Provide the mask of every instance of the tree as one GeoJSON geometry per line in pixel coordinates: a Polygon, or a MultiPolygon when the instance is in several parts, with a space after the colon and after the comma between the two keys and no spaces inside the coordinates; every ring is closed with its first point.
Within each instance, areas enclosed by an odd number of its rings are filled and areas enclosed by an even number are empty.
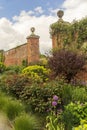
{"type": "Polygon", "coordinates": [[[56,77],[60,75],[63,75],[68,82],[70,82],[78,72],[82,69],[85,64],[85,59],[84,55],[80,54],[76,53],[78,52],[69,51],[71,50],[67,50],[61,49],[63,50],[59,50],[53,51],[51,58],[50,56],[48,62],[50,69],[54,72],[54,76],[56,77]]]}

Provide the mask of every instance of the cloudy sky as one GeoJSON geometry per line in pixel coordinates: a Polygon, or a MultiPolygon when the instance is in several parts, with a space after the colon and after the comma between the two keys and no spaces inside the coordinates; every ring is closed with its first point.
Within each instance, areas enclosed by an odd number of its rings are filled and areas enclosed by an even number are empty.
{"type": "Polygon", "coordinates": [[[41,53],[45,53],[49,51],[50,48],[51,50],[52,44],[49,33],[49,27],[50,25],[58,20],[58,18],[56,14],[59,9],[65,10],[64,11],[64,15],[63,19],[72,23],[73,19],[80,19],[87,16],[87,0],[0,0],[0,49],[1,49],[7,50],[22,44],[26,43],[26,37],[31,34],[30,29],[33,25],[34,26],[36,30],[35,33],[36,34],[40,36],[40,51],[41,53]]]}

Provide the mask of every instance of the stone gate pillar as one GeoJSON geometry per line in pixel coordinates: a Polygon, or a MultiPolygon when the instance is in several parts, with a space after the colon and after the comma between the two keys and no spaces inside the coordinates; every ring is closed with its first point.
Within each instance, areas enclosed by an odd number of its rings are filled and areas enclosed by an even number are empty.
{"type": "MultiPolygon", "coordinates": [[[[64,14],[65,13],[61,10],[60,9],[57,13],[58,18],[59,18],[57,22],[56,23],[57,26],[59,26],[59,31],[58,29],[55,35],[52,35],[52,46],[53,50],[55,48],[62,48],[63,44],[62,42],[64,42],[62,40],[60,27],[61,27],[62,24],[62,27],[64,22],[62,18],[64,14]]],[[[55,24],[55,23],[54,22],[54,24],[55,24]]],[[[62,33],[63,33],[63,32],[62,31],[62,33]]]]}
{"type": "Polygon", "coordinates": [[[33,28],[32,26],[31,31],[32,32],[30,36],[27,37],[27,43],[28,57],[28,65],[30,63],[34,63],[39,61],[40,52],[39,51],[39,36],[34,34],[35,30],[34,26],[33,28]]]}

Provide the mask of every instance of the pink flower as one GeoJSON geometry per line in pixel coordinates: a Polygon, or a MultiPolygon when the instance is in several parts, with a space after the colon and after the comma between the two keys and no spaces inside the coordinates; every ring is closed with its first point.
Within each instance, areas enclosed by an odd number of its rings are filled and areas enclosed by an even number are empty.
{"type": "Polygon", "coordinates": [[[52,101],[52,106],[57,106],[57,102],[56,101],[52,101]]]}
{"type": "Polygon", "coordinates": [[[57,101],[58,100],[58,96],[54,95],[53,98],[54,101],[57,101]]]}

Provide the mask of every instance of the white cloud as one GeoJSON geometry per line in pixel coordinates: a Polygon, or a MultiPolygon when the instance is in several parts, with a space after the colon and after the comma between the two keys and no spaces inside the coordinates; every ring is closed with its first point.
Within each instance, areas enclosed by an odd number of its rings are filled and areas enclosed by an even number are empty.
{"type": "Polygon", "coordinates": [[[39,6],[34,9],[36,12],[37,13],[41,14],[45,11],[42,9],[43,8],[39,6]]]}
{"type": "MultiPolygon", "coordinates": [[[[31,10],[27,12],[24,10],[20,12],[19,16],[16,16],[16,14],[13,18],[13,21],[11,21],[5,18],[1,18],[0,21],[0,49],[4,49],[5,50],[16,46],[22,44],[26,42],[26,37],[31,34],[30,29],[32,26],[35,27],[36,30],[35,33],[36,34],[40,36],[40,50],[43,54],[43,52],[47,52],[52,46],[52,40],[50,39],[49,28],[50,24],[51,24],[57,21],[58,19],[57,15],[56,14],[59,9],[53,9],[55,10],[50,9],[50,14],[49,16],[45,15],[40,15],[39,17],[35,16],[37,13],[38,12],[39,14],[43,12],[43,9],[39,7],[38,7],[32,11],[33,10],[31,10]],[[38,11],[35,11],[36,10],[38,11]]],[[[64,8],[65,13],[64,18],[64,20],[69,21],[71,21],[76,18],[79,19],[86,16],[87,14],[87,0],[65,0],[65,1],[62,6],[62,8],[64,8]]]]}
{"type": "Polygon", "coordinates": [[[29,12],[23,11],[22,10],[19,16],[14,16],[13,18],[13,22],[12,22],[5,18],[1,18],[0,21],[0,49],[5,49],[5,50],[16,46],[20,44],[22,44],[26,42],[26,37],[31,34],[30,29],[33,25],[34,26],[36,30],[35,29],[35,34],[40,36],[40,50],[42,53],[46,52],[50,49],[52,45],[51,45],[52,43],[50,38],[49,29],[50,24],[51,24],[56,21],[56,17],[51,16],[41,15],[40,17],[32,16],[29,15],[29,12]]]}
{"type": "Polygon", "coordinates": [[[64,14],[64,19],[71,22],[73,19],[77,19],[77,20],[82,18],[86,16],[87,16],[87,0],[65,0],[65,1],[62,6],[64,8],[65,12],[64,11],[65,16],[64,14]]]}
{"type": "Polygon", "coordinates": [[[13,28],[18,32],[23,35],[24,35],[26,41],[26,37],[31,34],[30,29],[31,27],[35,27],[35,34],[39,35],[40,37],[40,50],[41,52],[45,52],[51,48],[51,44],[52,44],[50,37],[49,30],[50,23],[51,24],[56,21],[56,18],[52,16],[47,16],[43,15],[39,17],[31,16],[27,15],[27,18],[25,15],[24,19],[21,15],[18,17],[18,22],[17,20],[15,24],[14,22],[13,28]]]}
{"type": "Polygon", "coordinates": [[[13,26],[11,22],[5,18],[1,18],[0,21],[0,49],[5,49],[5,50],[13,47],[18,45],[20,41],[21,43],[23,39],[23,35],[22,35],[15,30],[14,30],[13,26]]]}

